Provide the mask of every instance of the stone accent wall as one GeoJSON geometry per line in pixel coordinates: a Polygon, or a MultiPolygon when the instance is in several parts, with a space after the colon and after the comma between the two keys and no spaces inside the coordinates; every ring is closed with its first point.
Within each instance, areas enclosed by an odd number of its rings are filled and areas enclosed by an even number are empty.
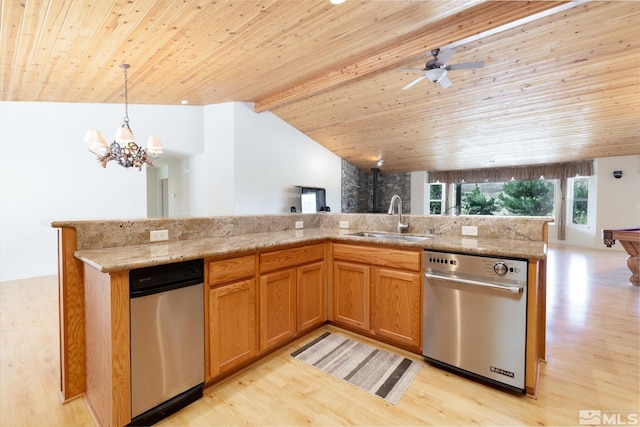
{"type": "Polygon", "coordinates": [[[403,203],[403,214],[409,214],[411,205],[410,195],[411,193],[411,173],[405,173],[385,174],[384,171],[380,171],[378,177],[377,205],[374,209],[373,202],[373,174],[369,171],[365,173],[343,159],[342,162],[342,203],[341,212],[346,213],[386,213],[391,199],[394,194],[398,194],[401,198],[403,203]]]}
{"type": "Polygon", "coordinates": [[[341,212],[348,213],[364,213],[369,212],[368,203],[370,203],[369,188],[369,178],[367,174],[358,169],[350,163],[343,159],[342,162],[342,173],[341,196],[342,201],[341,212]]]}
{"type": "MultiPolygon", "coordinates": [[[[411,214],[411,173],[406,173],[384,174],[381,170],[378,180],[379,187],[378,194],[378,212],[387,213],[390,202],[394,194],[397,194],[402,199],[402,210],[403,214],[411,214]]],[[[372,184],[373,178],[370,177],[372,184]]]]}

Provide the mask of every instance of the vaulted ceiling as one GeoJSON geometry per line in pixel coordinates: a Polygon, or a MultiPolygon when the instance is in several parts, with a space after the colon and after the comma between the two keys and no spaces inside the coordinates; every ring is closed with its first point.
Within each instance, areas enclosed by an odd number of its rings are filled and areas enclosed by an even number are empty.
{"type": "Polygon", "coordinates": [[[640,2],[612,1],[354,0],[333,6],[328,0],[164,0],[24,1],[2,0],[0,39],[1,92],[3,101],[31,101],[121,103],[123,99],[122,63],[129,63],[129,98],[131,103],[205,105],[231,101],[254,102],[256,112],[271,111],[333,152],[367,172],[382,158],[382,172],[465,169],[564,162],[640,153],[640,2]],[[485,60],[484,68],[448,72],[453,85],[446,89],[425,79],[408,90],[401,89],[423,73],[397,70],[408,67],[424,67],[433,48],[452,47],[457,51],[448,64],[485,60]]]}

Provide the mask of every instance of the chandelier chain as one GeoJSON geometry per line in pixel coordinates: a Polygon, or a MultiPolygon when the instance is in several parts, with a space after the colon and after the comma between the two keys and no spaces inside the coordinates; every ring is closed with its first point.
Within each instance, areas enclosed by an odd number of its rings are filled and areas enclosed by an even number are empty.
{"type": "Polygon", "coordinates": [[[124,93],[125,97],[125,114],[124,121],[128,129],[130,130],[129,124],[128,107],[128,66],[123,66],[124,72],[124,81],[125,85],[124,89],[125,89],[124,93]]]}

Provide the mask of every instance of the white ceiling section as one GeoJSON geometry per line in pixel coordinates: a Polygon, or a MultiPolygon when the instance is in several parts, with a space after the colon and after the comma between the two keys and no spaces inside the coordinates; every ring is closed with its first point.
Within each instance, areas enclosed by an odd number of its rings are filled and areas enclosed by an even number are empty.
{"type": "Polygon", "coordinates": [[[242,0],[232,1],[136,0],[86,0],[26,2],[2,0],[0,59],[2,101],[123,103],[123,76],[118,64],[129,63],[129,98],[131,103],[179,105],[185,99],[192,105],[208,105],[231,101],[254,102],[256,111],[271,111],[331,151],[367,172],[383,157],[382,172],[470,169],[562,162],[640,154],[640,1],[504,1],[452,0],[448,1],[350,0],[337,6],[321,0],[242,0]],[[457,51],[448,64],[484,60],[482,69],[449,71],[452,86],[446,89],[425,80],[407,90],[400,90],[421,73],[401,72],[397,68],[425,66],[431,49],[452,45],[457,51]]]}

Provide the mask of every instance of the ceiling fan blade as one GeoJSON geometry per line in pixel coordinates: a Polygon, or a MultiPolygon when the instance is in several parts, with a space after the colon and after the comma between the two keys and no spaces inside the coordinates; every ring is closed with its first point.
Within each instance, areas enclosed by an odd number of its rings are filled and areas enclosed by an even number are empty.
{"type": "Polygon", "coordinates": [[[449,48],[445,48],[440,50],[440,53],[437,59],[437,63],[442,64],[446,64],[446,62],[457,52],[453,49],[449,48]]]}
{"type": "Polygon", "coordinates": [[[445,75],[438,81],[442,87],[443,88],[447,88],[451,86],[452,84],[452,83],[449,78],[445,75]]]}
{"type": "Polygon", "coordinates": [[[469,62],[457,64],[453,64],[446,67],[449,70],[470,69],[477,68],[482,68],[484,65],[484,61],[475,61],[473,62],[469,62]]]}
{"type": "Polygon", "coordinates": [[[426,78],[426,74],[424,75],[419,77],[413,81],[402,88],[402,90],[405,90],[410,88],[425,78],[426,78]]]}
{"type": "Polygon", "coordinates": [[[397,71],[406,72],[425,71],[427,70],[424,68],[399,68],[395,70],[397,71]]]}

